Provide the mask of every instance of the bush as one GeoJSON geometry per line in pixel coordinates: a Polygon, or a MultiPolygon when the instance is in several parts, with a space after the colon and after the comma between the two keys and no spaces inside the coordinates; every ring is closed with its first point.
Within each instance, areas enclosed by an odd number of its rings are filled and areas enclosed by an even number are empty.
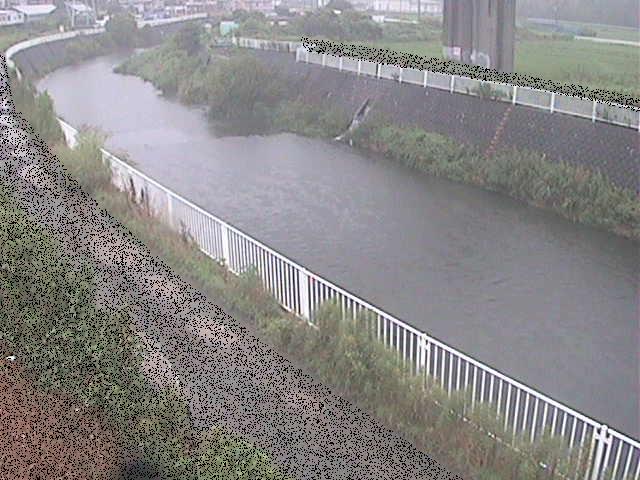
{"type": "Polygon", "coordinates": [[[103,189],[110,185],[112,174],[109,164],[102,161],[102,153],[101,148],[106,137],[96,130],[86,130],[78,136],[78,143],[75,148],[71,149],[63,145],[56,146],[53,151],[63,165],[89,195],[95,195],[98,190],[103,189]]]}
{"type": "Polygon", "coordinates": [[[105,26],[105,30],[115,44],[121,47],[131,47],[135,45],[137,40],[138,29],[136,21],[132,15],[124,12],[117,12],[110,17],[105,26]]]}
{"type": "Polygon", "coordinates": [[[510,148],[501,150],[488,159],[475,149],[461,145],[440,135],[430,133],[418,128],[407,128],[390,125],[384,116],[374,115],[350,136],[355,145],[383,153],[390,158],[426,173],[474,184],[498,191],[543,208],[551,209],[571,220],[605,228],[627,237],[640,239],[640,201],[634,192],[616,186],[600,172],[559,162],[549,162],[542,154],[510,148]]]}

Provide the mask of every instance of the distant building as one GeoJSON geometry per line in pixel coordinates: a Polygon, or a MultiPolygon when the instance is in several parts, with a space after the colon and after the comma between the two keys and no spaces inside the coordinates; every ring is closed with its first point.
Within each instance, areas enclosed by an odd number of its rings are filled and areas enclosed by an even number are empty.
{"type": "Polygon", "coordinates": [[[275,8],[275,0],[234,0],[232,10],[258,11],[264,13],[273,12],[275,8]]]}
{"type": "MultiPolygon", "coordinates": [[[[418,13],[418,0],[374,0],[372,5],[373,11],[379,12],[398,13],[418,13]]],[[[433,0],[420,0],[420,11],[421,15],[435,17],[442,16],[443,12],[443,5],[441,1],[433,0]]]]}
{"type": "Polygon", "coordinates": [[[80,3],[65,3],[65,8],[70,19],[72,28],[81,28],[93,26],[96,22],[96,15],[94,10],[86,4],[80,3]]]}
{"type": "Polygon", "coordinates": [[[51,4],[40,4],[38,5],[17,5],[11,8],[24,16],[25,23],[35,22],[40,21],[47,18],[56,10],[56,6],[51,4]]]}
{"type": "Polygon", "coordinates": [[[18,25],[24,23],[25,19],[23,14],[14,10],[0,10],[0,26],[18,25]]]}
{"type": "Polygon", "coordinates": [[[220,36],[224,36],[232,32],[238,28],[239,26],[237,22],[231,21],[221,21],[219,26],[220,30],[220,36]]]}

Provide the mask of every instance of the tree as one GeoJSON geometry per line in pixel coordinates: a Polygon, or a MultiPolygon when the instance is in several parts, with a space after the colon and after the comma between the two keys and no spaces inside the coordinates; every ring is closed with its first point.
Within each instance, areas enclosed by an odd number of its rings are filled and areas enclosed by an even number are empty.
{"type": "Polygon", "coordinates": [[[131,47],[135,45],[137,40],[138,29],[137,24],[133,16],[127,13],[121,13],[117,13],[110,17],[105,26],[106,32],[117,45],[124,47],[131,47]]]}
{"type": "Polygon", "coordinates": [[[177,48],[186,52],[190,56],[191,56],[197,53],[201,50],[203,45],[202,36],[202,27],[196,24],[187,24],[176,33],[174,37],[174,44],[177,48]]]}
{"type": "Polygon", "coordinates": [[[342,12],[345,11],[354,9],[353,5],[347,0],[330,0],[330,1],[326,6],[327,9],[332,10],[338,10],[342,12]]]}

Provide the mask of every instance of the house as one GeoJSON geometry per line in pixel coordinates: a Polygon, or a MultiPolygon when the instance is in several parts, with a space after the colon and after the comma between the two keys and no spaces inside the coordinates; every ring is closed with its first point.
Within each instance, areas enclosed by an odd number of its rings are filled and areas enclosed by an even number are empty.
{"type": "Polygon", "coordinates": [[[79,28],[92,27],[96,22],[96,14],[92,8],[82,3],[65,3],[66,10],[68,15],[71,20],[71,24],[72,28],[81,27],[79,28]]]}
{"type": "Polygon", "coordinates": [[[23,15],[25,19],[25,23],[36,22],[47,18],[56,10],[56,6],[51,4],[42,4],[40,5],[17,5],[11,8],[23,15]]]}
{"type": "Polygon", "coordinates": [[[5,26],[22,24],[25,20],[24,15],[19,12],[12,10],[0,10],[0,26],[5,26]]]}

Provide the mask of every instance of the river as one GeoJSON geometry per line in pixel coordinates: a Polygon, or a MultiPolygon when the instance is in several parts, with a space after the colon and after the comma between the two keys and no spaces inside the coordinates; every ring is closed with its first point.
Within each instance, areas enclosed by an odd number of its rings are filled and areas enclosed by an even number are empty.
{"type": "Polygon", "coordinates": [[[111,135],[107,143],[111,151],[128,151],[141,170],[185,197],[299,263],[388,312],[485,363],[618,430],[637,438],[640,434],[639,321],[637,307],[637,289],[640,267],[637,245],[607,233],[568,222],[562,218],[481,189],[423,175],[377,157],[360,154],[345,145],[288,134],[265,136],[221,136],[207,123],[202,109],[187,107],[159,95],[153,86],[135,77],[114,74],[111,69],[127,57],[119,53],[55,71],[37,84],[51,93],[58,113],[74,126],[85,124],[100,127],[111,135]]]}

